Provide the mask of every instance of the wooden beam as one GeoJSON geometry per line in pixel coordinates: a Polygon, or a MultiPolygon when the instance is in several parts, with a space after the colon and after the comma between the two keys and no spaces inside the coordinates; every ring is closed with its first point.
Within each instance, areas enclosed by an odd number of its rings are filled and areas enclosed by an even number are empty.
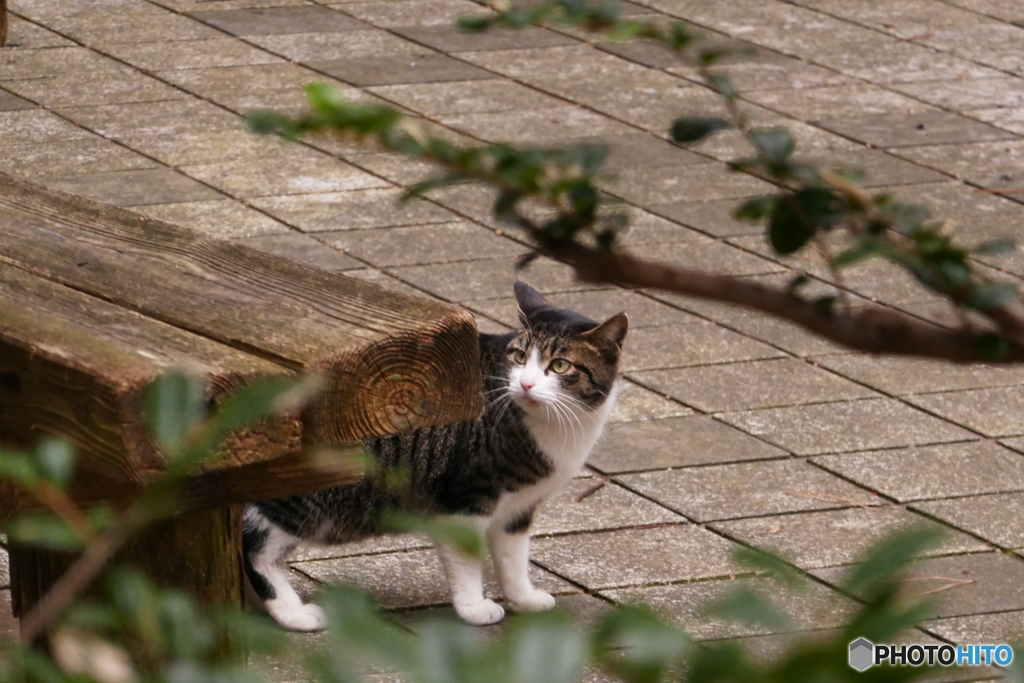
{"type": "Polygon", "coordinates": [[[8,31],[7,0],[0,0],[0,48],[5,47],[8,31]]]}
{"type": "Polygon", "coordinates": [[[338,443],[473,418],[483,409],[477,333],[473,316],[460,307],[390,291],[376,285],[310,267],[123,210],[0,175],[0,261],[143,314],[298,370],[322,373],[328,380],[327,392],[304,414],[306,443],[338,443]]]}
{"type": "MultiPolygon", "coordinates": [[[[154,380],[171,369],[180,369],[208,380],[210,402],[216,406],[224,396],[257,377],[294,374],[290,369],[71,289],[13,267],[0,266],[0,431],[24,444],[32,443],[43,434],[59,434],[76,445],[80,468],[89,469],[116,481],[144,482],[148,476],[163,470],[167,460],[151,436],[143,411],[143,390],[154,380]]],[[[229,468],[242,464],[275,459],[300,447],[302,428],[299,416],[273,418],[232,435],[211,468],[229,468]]]]}

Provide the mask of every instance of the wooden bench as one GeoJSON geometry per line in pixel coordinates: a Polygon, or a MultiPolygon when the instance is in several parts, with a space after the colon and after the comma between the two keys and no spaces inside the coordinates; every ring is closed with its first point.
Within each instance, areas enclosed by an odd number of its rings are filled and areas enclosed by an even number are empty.
{"type": "MultiPolygon", "coordinates": [[[[353,481],[361,474],[348,460],[325,469],[301,458],[304,447],[330,445],[357,450],[361,438],[476,417],[482,408],[477,333],[472,315],[456,306],[396,293],[356,279],[315,269],[121,209],[45,188],[0,173],[0,436],[26,446],[44,434],[60,434],[77,445],[79,472],[70,490],[81,504],[128,501],[164,470],[166,459],[148,431],[142,413],[141,391],[169,368],[184,368],[209,378],[212,404],[252,378],[312,371],[325,377],[326,390],[298,417],[275,418],[233,435],[220,460],[191,478],[182,513],[146,533],[122,553],[161,583],[183,587],[210,604],[241,605],[240,503],[301,493],[353,481]]],[[[64,554],[16,546],[11,549],[12,599],[16,613],[25,614],[73,559],[64,554]]],[[[28,500],[0,492],[0,519],[30,504],[28,500]]]]}

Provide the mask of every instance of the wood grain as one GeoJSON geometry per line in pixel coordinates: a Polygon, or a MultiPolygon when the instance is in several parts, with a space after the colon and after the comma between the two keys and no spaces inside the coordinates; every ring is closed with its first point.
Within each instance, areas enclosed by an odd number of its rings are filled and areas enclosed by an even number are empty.
{"type": "MultiPolygon", "coordinates": [[[[145,482],[147,475],[161,471],[167,461],[152,437],[143,414],[143,391],[153,380],[175,368],[208,380],[208,400],[216,405],[227,395],[257,377],[291,375],[292,370],[57,284],[10,266],[0,266],[0,430],[28,445],[44,434],[60,434],[75,444],[81,468],[92,470],[116,481],[145,482]]],[[[298,416],[272,418],[232,435],[210,467],[223,468],[273,459],[300,447],[302,426],[298,416]]]]}
{"type": "Polygon", "coordinates": [[[0,48],[5,47],[8,31],[7,0],[0,0],[0,48]]]}
{"type": "Polygon", "coordinates": [[[476,417],[482,409],[477,334],[472,314],[458,307],[387,290],[372,284],[310,267],[117,208],[41,187],[0,174],[0,264],[5,263],[291,368],[323,373],[330,382],[325,398],[305,415],[306,443],[337,443],[476,417]]]}

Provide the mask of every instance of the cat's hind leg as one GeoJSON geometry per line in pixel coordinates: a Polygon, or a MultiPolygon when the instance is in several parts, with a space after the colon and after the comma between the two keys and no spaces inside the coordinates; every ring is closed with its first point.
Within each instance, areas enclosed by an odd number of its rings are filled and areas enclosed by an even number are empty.
{"type": "Polygon", "coordinates": [[[272,618],[285,628],[297,631],[317,631],[326,627],[326,618],[322,609],[314,604],[304,604],[290,583],[283,562],[286,555],[300,540],[271,524],[253,507],[246,507],[243,529],[243,564],[249,587],[272,618]]]}

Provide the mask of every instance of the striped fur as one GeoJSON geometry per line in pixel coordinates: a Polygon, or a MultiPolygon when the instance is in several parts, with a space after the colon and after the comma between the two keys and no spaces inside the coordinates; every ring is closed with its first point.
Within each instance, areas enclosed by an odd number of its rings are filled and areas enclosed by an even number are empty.
{"type": "MultiPolygon", "coordinates": [[[[528,531],[534,510],[549,495],[576,474],[598,438],[612,406],[619,353],[628,326],[622,313],[600,325],[578,314],[553,307],[525,283],[516,283],[515,293],[523,329],[503,335],[479,335],[486,408],[479,419],[364,441],[364,447],[376,457],[376,466],[358,484],[248,505],[244,517],[244,565],[252,592],[280,624],[296,630],[314,630],[324,627],[323,613],[314,605],[303,605],[287,581],[282,566],[283,558],[297,543],[340,544],[383,533],[382,519],[389,510],[463,518],[486,533],[505,596],[516,609],[546,609],[554,603],[550,595],[533,589],[525,575],[528,562],[528,531]]],[[[479,562],[440,548],[457,613],[471,623],[492,623],[504,615],[501,607],[483,598],[479,562]]]]}

